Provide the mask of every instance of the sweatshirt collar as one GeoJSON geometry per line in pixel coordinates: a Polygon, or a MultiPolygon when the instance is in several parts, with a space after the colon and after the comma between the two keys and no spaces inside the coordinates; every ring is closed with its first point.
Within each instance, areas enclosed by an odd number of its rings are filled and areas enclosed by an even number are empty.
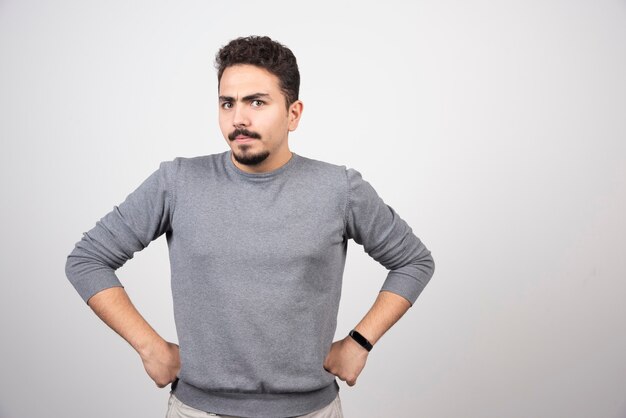
{"type": "Polygon", "coordinates": [[[301,157],[291,150],[292,155],[290,159],[284,164],[278,168],[268,172],[258,173],[250,173],[242,170],[233,163],[231,155],[232,151],[229,150],[223,154],[224,163],[228,170],[246,179],[253,180],[261,180],[270,179],[278,176],[287,171],[297,163],[301,157]]]}

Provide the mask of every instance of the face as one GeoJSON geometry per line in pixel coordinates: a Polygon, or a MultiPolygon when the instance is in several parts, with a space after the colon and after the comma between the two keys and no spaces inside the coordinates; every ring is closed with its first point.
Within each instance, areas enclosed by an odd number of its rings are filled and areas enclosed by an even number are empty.
{"type": "Polygon", "coordinates": [[[288,145],[288,133],[296,129],[302,112],[302,102],[296,101],[287,108],[285,97],[280,89],[279,79],[265,69],[251,65],[235,65],[225,69],[220,80],[219,95],[219,122],[222,133],[232,151],[233,161],[238,168],[250,172],[262,172],[271,171],[285,164],[292,157],[288,145]]]}

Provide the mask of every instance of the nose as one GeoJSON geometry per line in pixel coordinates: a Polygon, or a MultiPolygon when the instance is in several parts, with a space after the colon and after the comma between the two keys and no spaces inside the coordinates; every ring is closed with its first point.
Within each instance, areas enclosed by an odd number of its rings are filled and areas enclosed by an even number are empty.
{"type": "Polygon", "coordinates": [[[233,114],[233,125],[235,128],[239,128],[249,126],[249,120],[243,106],[239,105],[236,105],[233,114]]]}

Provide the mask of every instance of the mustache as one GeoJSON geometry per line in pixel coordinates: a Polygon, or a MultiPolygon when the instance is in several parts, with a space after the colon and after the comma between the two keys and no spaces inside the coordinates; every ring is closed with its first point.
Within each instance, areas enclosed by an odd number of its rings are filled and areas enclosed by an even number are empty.
{"type": "Polygon", "coordinates": [[[228,139],[232,141],[234,141],[236,137],[241,135],[256,139],[261,139],[261,135],[255,132],[250,131],[246,129],[235,129],[234,131],[228,134],[228,139]]]}

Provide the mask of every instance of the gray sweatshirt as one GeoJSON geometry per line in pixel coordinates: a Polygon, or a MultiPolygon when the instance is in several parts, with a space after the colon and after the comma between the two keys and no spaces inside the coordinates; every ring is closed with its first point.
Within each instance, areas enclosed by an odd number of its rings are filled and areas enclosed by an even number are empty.
{"type": "Polygon", "coordinates": [[[84,301],[103,289],[122,285],[114,271],[164,233],[169,247],[174,314],[180,349],[181,367],[174,393],[182,402],[201,410],[246,417],[287,417],[307,414],[328,404],[336,397],[339,387],[334,376],[322,367],[332,342],[336,328],[348,239],[353,238],[373,258],[389,270],[381,289],[401,295],[413,304],[433,274],[434,263],[429,251],[393,209],[385,204],[368,182],[355,170],[295,155],[283,166],[271,172],[259,174],[246,173],[235,167],[228,152],[161,162],[159,168],[84,235],[67,258],[66,275],[84,301]]]}

